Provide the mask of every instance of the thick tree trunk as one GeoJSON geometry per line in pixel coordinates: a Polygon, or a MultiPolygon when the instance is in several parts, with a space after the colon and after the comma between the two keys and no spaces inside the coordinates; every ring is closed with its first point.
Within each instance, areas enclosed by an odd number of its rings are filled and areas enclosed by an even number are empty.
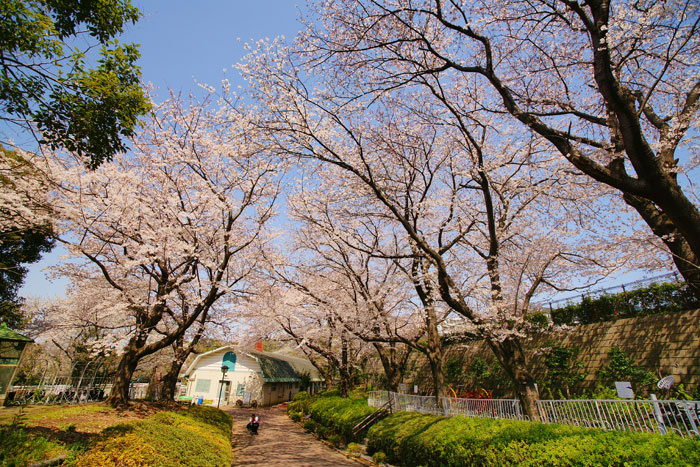
{"type": "Polygon", "coordinates": [[[175,400],[175,395],[177,383],[180,372],[189,352],[183,358],[176,355],[169,368],[162,380],[163,385],[161,397],[162,400],[173,401],[175,400]]]}
{"type": "Polygon", "coordinates": [[[437,355],[433,352],[426,353],[430,365],[434,388],[437,407],[441,408],[443,407],[442,398],[446,396],[445,388],[444,373],[443,368],[444,368],[442,352],[437,355]]]}
{"type": "Polygon", "coordinates": [[[396,343],[392,341],[387,348],[378,343],[373,344],[381,361],[384,371],[386,379],[386,389],[393,392],[398,392],[400,383],[402,381],[409,355],[411,354],[411,348],[405,345],[405,352],[401,353],[396,347],[396,343]]]}
{"type": "Polygon", "coordinates": [[[637,211],[650,227],[655,235],[659,237],[670,250],[674,263],[698,302],[700,302],[700,261],[695,253],[684,237],[675,227],[673,222],[649,200],[627,194],[624,197],[625,202],[637,211]]]}
{"type": "Polygon", "coordinates": [[[509,337],[502,341],[487,338],[487,342],[511,379],[517,396],[521,402],[523,409],[530,420],[537,421],[541,419],[538,407],[539,396],[535,385],[535,381],[529,369],[526,364],[525,356],[521,345],[518,339],[514,337],[509,337]]]}
{"type": "Polygon", "coordinates": [[[129,388],[132,377],[141,357],[138,354],[139,345],[134,341],[135,337],[129,344],[118,365],[110,394],[107,399],[107,403],[114,407],[123,407],[128,405],[129,399],[129,388]]]}

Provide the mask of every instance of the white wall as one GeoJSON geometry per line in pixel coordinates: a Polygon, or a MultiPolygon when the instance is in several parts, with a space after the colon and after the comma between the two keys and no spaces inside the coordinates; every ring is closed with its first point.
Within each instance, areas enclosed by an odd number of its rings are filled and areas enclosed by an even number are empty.
{"type": "MultiPolygon", "coordinates": [[[[196,367],[190,374],[188,381],[187,395],[194,399],[201,397],[206,400],[212,400],[215,405],[217,401],[217,395],[222,377],[221,369],[224,354],[232,350],[227,348],[201,357],[197,363],[196,367]],[[197,381],[209,381],[209,390],[203,390],[203,384],[197,381]]],[[[230,384],[230,395],[228,401],[221,401],[221,405],[231,405],[237,399],[236,392],[238,384],[249,386],[257,379],[256,374],[259,370],[256,360],[236,351],[236,361],[234,370],[227,372],[225,380],[230,384]]],[[[251,398],[256,398],[254,392],[251,398]]],[[[245,391],[251,391],[247,387],[245,391]]]]}

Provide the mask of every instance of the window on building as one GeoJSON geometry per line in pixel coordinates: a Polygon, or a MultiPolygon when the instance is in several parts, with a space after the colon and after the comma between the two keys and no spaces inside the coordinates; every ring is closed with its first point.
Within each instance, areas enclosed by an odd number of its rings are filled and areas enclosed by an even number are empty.
{"type": "Polygon", "coordinates": [[[199,379],[196,381],[195,392],[202,393],[208,393],[210,389],[211,384],[211,380],[205,379],[199,379]]]}
{"type": "Polygon", "coordinates": [[[236,395],[239,396],[243,396],[245,391],[245,384],[241,383],[240,382],[237,386],[236,395]]]}
{"type": "Polygon", "coordinates": [[[270,390],[271,392],[276,390],[277,388],[276,384],[272,384],[270,388],[270,390]]]}

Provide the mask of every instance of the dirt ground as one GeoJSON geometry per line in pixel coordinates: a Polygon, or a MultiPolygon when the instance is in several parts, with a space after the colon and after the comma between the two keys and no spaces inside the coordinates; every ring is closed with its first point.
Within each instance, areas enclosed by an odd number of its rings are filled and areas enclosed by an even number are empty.
{"type": "Polygon", "coordinates": [[[310,467],[356,467],[360,465],[366,465],[355,461],[336,451],[317,439],[311,434],[304,431],[300,425],[291,421],[282,407],[249,409],[241,408],[231,408],[226,410],[234,417],[232,442],[234,453],[234,459],[233,466],[310,467]],[[246,425],[251,413],[257,414],[262,419],[258,436],[247,433],[246,425]]]}

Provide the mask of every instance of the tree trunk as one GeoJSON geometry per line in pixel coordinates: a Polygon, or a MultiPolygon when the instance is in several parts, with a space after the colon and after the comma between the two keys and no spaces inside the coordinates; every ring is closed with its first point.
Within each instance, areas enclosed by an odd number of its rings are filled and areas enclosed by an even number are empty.
{"type": "Polygon", "coordinates": [[[437,318],[432,300],[430,300],[426,310],[426,323],[428,342],[428,348],[425,352],[430,364],[437,407],[442,408],[442,399],[445,395],[444,362],[444,354],[440,337],[437,326],[437,318]]]}
{"type": "Polygon", "coordinates": [[[137,338],[133,338],[123,355],[118,365],[110,394],[107,399],[107,403],[114,407],[124,407],[128,405],[129,399],[129,388],[132,376],[140,360],[137,350],[140,347],[133,341],[137,338]]]}
{"type": "Polygon", "coordinates": [[[514,337],[509,337],[504,340],[500,341],[493,339],[487,339],[487,342],[513,382],[515,392],[521,403],[526,415],[533,421],[538,421],[541,419],[538,407],[539,396],[535,385],[535,381],[530,372],[526,364],[525,356],[521,345],[518,339],[514,337]]]}
{"type": "Polygon", "coordinates": [[[443,366],[443,356],[441,351],[438,353],[430,351],[426,353],[430,365],[434,388],[437,407],[443,408],[442,399],[446,394],[445,391],[445,387],[443,366]]]}
{"type": "Polygon", "coordinates": [[[340,379],[339,383],[340,397],[347,397],[351,384],[351,371],[349,367],[347,342],[344,338],[342,343],[341,352],[341,359],[340,364],[338,369],[340,379]]]}
{"type": "Polygon", "coordinates": [[[174,401],[177,382],[182,367],[187,357],[181,358],[180,356],[176,355],[170,366],[167,373],[164,376],[162,380],[163,386],[161,396],[161,400],[174,401]]]}
{"type": "Polygon", "coordinates": [[[377,343],[373,343],[383,367],[386,379],[386,389],[393,392],[398,392],[400,384],[403,378],[407,361],[412,349],[407,346],[405,351],[402,355],[394,342],[390,342],[388,349],[377,343]]]}
{"type": "Polygon", "coordinates": [[[655,235],[661,239],[670,251],[675,265],[695,297],[696,301],[700,303],[700,261],[684,237],[675,227],[672,221],[649,200],[631,195],[625,194],[624,199],[627,204],[636,210],[650,227],[655,235]]]}

